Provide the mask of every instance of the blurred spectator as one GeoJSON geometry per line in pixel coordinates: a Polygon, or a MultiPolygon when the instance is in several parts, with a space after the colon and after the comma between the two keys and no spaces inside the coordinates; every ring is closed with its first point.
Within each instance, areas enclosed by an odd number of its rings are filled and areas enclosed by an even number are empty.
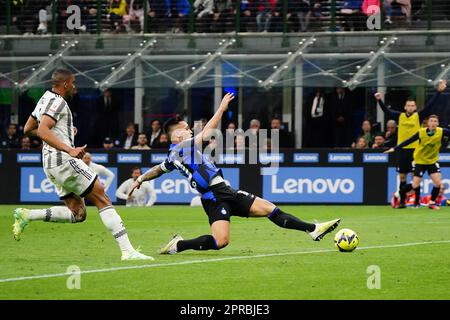
{"type": "Polygon", "coordinates": [[[400,5],[402,13],[405,15],[406,20],[407,24],[411,22],[411,10],[412,12],[411,0],[384,0],[384,5],[386,18],[385,22],[390,25],[391,23],[392,25],[392,21],[391,19],[393,11],[392,5],[395,4],[400,5]]]}
{"type": "Polygon", "coordinates": [[[21,143],[20,142],[19,136],[16,124],[9,124],[6,131],[6,136],[0,141],[1,148],[20,148],[21,143]]]}
{"type": "Polygon", "coordinates": [[[358,31],[365,30],[365,24],[366,18],[362,12],[363,8],[363,0],[345,0],[340,12],[343,18],[344,22],[343,26],[345,31],[358,31]]]}
{"type": "Polygon", "coordinates": [[[272,150],[272,142],[271,138],[265,138],[262,143],[261,148],[261,150],[267,152],[272,150]]]}
{"type": "Polygon", "coordinates": [[[350,95],[346,89],[341,87],[338,87],[328,100],[329,102],[329,108],[331,115],[331,126],[333,131],[334,141],[334,147],[347,147],[351,144],[352,140],[352,126],[353,128],[352,113],[353,102],[350,95]]]}
{"type": "Polygon", "coordinates": [[[98,99],[97,104],[97,109],[96,116],[97,114],[96,125],[96,134],[98,145],[100,144],[98,140],[104,137],[117,137],[119,133],[117,130],[119,127],[118,111],[119,107],[118,107],[116,99],[113,98],[111,90],[106,89],[98,99]]]}
{"type": "Polygon", "coordinates": [[[362,136],[357,139],[357,142],[352,144],[352,148],[357,149],[365,149],[369,148],[369,146],[367,140],[362,136]]]}
{"type": "Polygon", "coordinates": [[[169,149],[170,145],[170,140],[168,134],[164,133],[161,133],[158,140],[151,148],[160,149],[169,149]]]}
{"type": "Polygon", "coordinates": [[[271,5],[269,0],[251,0],[249,9],[253,14],[256,18],[257,33],[258,32],[267,32],[269,31],[271,16],[271,5]]]}
{"type": "Polygon", "coordinates": [[[112,139],[110,137],[106,137],[105,139],[104,137],[103,144],[103,149],[112,149],[114,148],[114,144],[112,139]]]}
{"type": "Polygon", "coordinates": [[[250,128],[249,143],[248,148],[257,148],[258,146],[258,137],[259,131],[261,127],[260,121],[256,119],[252,119],[250,122],[250,125],[249,130],[250,128]]]}
{"type": "Polygon", "coordinates": [[[291,2],[296,14],[298,18],[298,25],[297,32],[304,32],[308,31],[308,29],[314,5],[314,0],[297,0],[291,2]]]}
{"type": "Polygon", "coordinates": [[[195,0],[193,6],[194,14],[196,18],[196,32],[206,32],[210,31],[213,17],[214,13],[214,0],[195,0]]]}
{"type": "MultiPolygon", "coordinates": [[[[271,120],[270,129],[280,130],[279,131],[279,147],[282,148],[291,148],[294,146],[293,143],[293,139],[292,134],[283,128],[282,125],[281,119],[277,118],[275,118],[271,120]]],[[[273,140],[269,141],[272,142],[272,141],[273,140]]]]}
{"type": "Polygon", "coordinates": [[[131,147],[132,150],[148,150],[152,149],[147,145],[148,141],[147,137],[145,133],[139,133],[137,141],[137,144],[131,147]]]}
{"type": "Polygon", "coordinates": [[[364,120],[366,121],[363,121],[361,129],[361,136],[363,136],[366,140],[369,146],[370,147],[374,141],[372,133],[372,125],[369,120],[364,120]]]}
{"type": "Polygon", "coordinates": [[[235,140],[235,149],[238,150],[242,150],[246,149],[245,136],[242,134],[238,134],[240,135],[236,135],[235,140]]]}
{"type": "Polygon", "coordinates": [[[397,131],[397,124],[395,120],[389,120],[386,125],[386,131],[384,136],[385,140],[385,142],[384,146],[387,147],[393,147],[397,145],[397,138],[398,140],[397,131]]]}
{"type": "Polygon", "coordinates": [[[126,206],[152,206],[155,202],[157,198],[156,192],[152,187],[149,181],[144,181],[139,189],[135,189],[132,196],[129,196],[129,192],[131,191],[133,185],[136,180],[141,174],[141,169],[138,167],[133,167],[132,170],[131,178],[123,182],[116,191],[116,195],[118,199],[126,200],[126,206]]]}
{"type": "Polygon", "coordinates": [[[271,3],[271,16],[270,31],[273,32],[282,32],[283,30],[283,0],[272,0],[271,3]]]}
{"type": "Polygon", "coordinates": [[[127,124],[126,131],[125,135],[120,139],[120,147],[124,148],[125,149],[130,149],[132,146],[137,144],[137,136],[134,124],[130,122],[130,123],[127,124]]]}
{"type": "Polygon", "coordinates": [[[385,139],[382,133],[378,133],[374,135],[374,142],[372,146],[373,150],[374,149],[386,148],[384,144],[385,144],[385,139]]]}
{"type": "Polygon", "coordinates": [[[330,126],[329,122],[330,116],[328,98],[326,97],[322,88],[318,88],[314,94],[307,100],[307,106],[305,114],[306,133],[302,143],[306,147],[311,147],[324,148],[333,146],[334,140],[330,132],[330,126]]]}
{"type": "Polygon", "coordinates": [[[229,122],[225,130],[225,135],[223,139],[224,148],[230,149],[234,149],[235,143],[235,138],[236,124],[233,122],[229,122]]]}
{"type": "Polygon", "coordinates": [[[128,15],[124,15],[124,25],[128,33],[133,33],[133,30],[131,26],[131,22],[134,21],[139,20],[140,28],[140,32],[143,33],[144,27],[144,15],[145,15],[149,14],[150,10],[150,5],[148,1],[149,0],[131,0],[130,2],[128,15]],[[147,1],[147,9],[145,13],[144,12],[144,1],[147,1]]]}
{"type": "Polygon", "coordinates": [[[40,34],[46,34],[48,31],[48,23],[51,22],[52,18],[52,4],[54,4],[50,1],[49,0],[45,1],[40,1],[38,17],[39,17],[39,24],[37,29],[37,33],[40,34]]]}
{"type": "Polygon", "coordinates": [[[107,168],[102,165],[93,162],[92,159],[92,155],[88,152],[83,156],[82,160],[85,164],[97,174],[100,179],[101,176],[102,180],[102,184],[104,185],[106,191],[108,190],[113,181],[115,176],[113,172],[107,168]]]}
{"type": "Polygon", "coordinates": [[[172,32],[174,33],[187,32],[187,19],[189,15],[190,11],[190,5],[189,0],[166,0],[167,6],[167,17],[170,18],[170,24],[172,27],[172,32]]]}
{"type": "Polygon", "coordinates": [[[233,0],[215,0],[215,6],[212,24],[211,31],[217,33],[222,33],[232,31],[234,27],[234,18],[233,20],[235,10],[233,4],[233,0]]]}
{"type": "Polygon", "coordinates": [[[21,139],[21,150],[30,150],[31,148],[31,141],[30,137],[26,136],[23,136],[21,139]]]}
{"type": "Polygon", "coordinates": [[[148,14],[148,26],[149,32],[157,33],[158,32],[166,32],[168,29],[168,12],[169,10],[167,6],[166,0],[150,0],[150,11],[148,14]]]}
{"type": "MultiPolygon", "coordinates": [[[[242,0],[240,3],[240,11],[241,11],[240,16],[241,17],[240,32],[250,32],[254,31],[254,22],[253,12],[251,11],[252,7],[251,8],[250,1],[252,0],[242,0]]],[[[237,7],[234,12],[235,15],[236,13],[237,7]]],[[[238,5],[239,3],[238,1],[236,5],[238,5]]]]}
{"type": "Polygon", "coordinates": [[[120,33],[124,18],[127,14],[126,8],[127,4],[125,0],[110,0],[110,1],[107,18],[109,21],[111,25],[111,29],[112,29],[114,33],[120,33]]]}
{"type": "Polygon", "coordinates": [[[147,134],[150,139],[149,144],[151,148],[154,148],[156,144],[160,143],[159,142],[160,135],[162,134],[162,126],[160,121],[156,119],[151,122],[151,131],[147,134]]]}

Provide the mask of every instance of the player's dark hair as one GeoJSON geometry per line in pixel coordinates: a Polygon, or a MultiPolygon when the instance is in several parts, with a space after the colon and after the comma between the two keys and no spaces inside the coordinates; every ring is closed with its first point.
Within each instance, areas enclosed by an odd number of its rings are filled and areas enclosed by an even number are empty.
{"type": "Polygon", "coordinates": [[[73,73],[70,71],[66,69],[58,69],[53,72],[51,79],[52,86],[56,86],[61,84],[68,80],[69,78],[73,76],[73,73]]]}
{"type": "Polygon", "coordinates": [[[405,105],[407,102],[412,102],[416,103],[416,100],[414,98],[410,97],[406,100],[406,101],[405,105]]]}
{"type": "Polygon", "coordinates": [[[164,122],[163,129],[165,133],[169,134],[169,130],[171,126],[176,125],[182,121],[184,121],[183,117],[179,114],[174,117],[170,118],[164,122]]]}
{"type": "Polygon", "coordinates": [[[434,118],[438,120],[439,120],[439,119],[438,115],[432,114],[434,115],[431,115],[427,118],[429,119],[434,118]]]}
{"type": "Polygon", "coordinates": [[[132,173],[136,170],[142,171],[140,170],[142,169],[138,166],[133,166],[131,170],[131,174],[132,173]]]}

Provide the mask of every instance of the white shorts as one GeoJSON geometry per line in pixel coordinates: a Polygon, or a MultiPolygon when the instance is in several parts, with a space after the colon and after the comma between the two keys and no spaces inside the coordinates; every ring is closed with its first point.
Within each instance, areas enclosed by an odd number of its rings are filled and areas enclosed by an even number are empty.
{"type": "Polygon", "coordinates": [[[44,171],[51,182],[55,185],[57,193],[61,200],[73,194],[83,197],[87,195],[92,189],[97,178],[97,174],[91,169],[80,159],[73,158],[65,162],[60,166],[52,168],[44,168],[44,171]]]}

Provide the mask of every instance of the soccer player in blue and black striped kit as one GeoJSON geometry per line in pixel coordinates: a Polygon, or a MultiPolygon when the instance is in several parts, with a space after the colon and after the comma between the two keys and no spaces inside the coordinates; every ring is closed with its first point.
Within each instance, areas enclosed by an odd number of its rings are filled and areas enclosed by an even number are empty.
{"type": "Polygon", "coordinates": [[[224,97],[217,111],[201,132],[194,137],[187,123],[181,119],[177,118],[168,119],[164,126],[172,141],[167,159],[162,163],[152,168],[136,180],[129,195],[145,181],[151,180],[173,170],[177,170],[183,175],[188,178],[192,187],[200,193],[203,207],[208,217],[211,228],[211,235],[203,235],[195,239],[185,240],[180,235],[175,235],[165,246],[160,249],[160,254],[173,254],[188,250],[218,250],[228,245],[230,240],[230,216],[251,217],[266,217],[275,224],[283,228],[299,230],[306,232],[316,241],[321,240],[325,234],[329,233],[338,226],[340,218],[322,223],[307,223],[283,211],[274,204],[268,201],[242,190],[235,190],[227,185],[222,175],[222,171],[218,169],[209,157],[201,152],[201,144],[209,131],[218,127],[223,114],[228,108],[229,103],[234,99],[233,95],[228,93],[224,97]]]}

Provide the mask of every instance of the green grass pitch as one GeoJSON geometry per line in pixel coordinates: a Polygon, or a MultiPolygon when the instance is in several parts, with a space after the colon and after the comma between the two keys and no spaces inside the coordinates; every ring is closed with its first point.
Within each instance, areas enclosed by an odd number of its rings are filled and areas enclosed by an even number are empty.
{"type": "Polygon", "coordinates": [[[149,262],[121,262],[119,250],[111,235],[103,226],[94,207],[89,207],[87,221],[77,225],[35,222],[28,226],[20,242],[14,242],[11,231],[13,206],[2,205],[0,209],[0,299],[263,299],[450,299],[450,207],[437,212],[426,208],[418,209],[394,210],[388,207],[344,206],[280,206],[285,210],[305,220],[327,220],[339,216],[342,220],[339,228],[351,228],[360,235],[360,248],[352,253],[339,253],[333,243],[334,232],[319,242],[313,242],[307,234],[292,230],[280,229],[265,218],[253,219],[232,218],[231,244],[221,251],[187,251],[177,255],[159,256],[155,251],[176,232],[189,239],[210,232],[206,216],[201,209],[184,206],[158,206],[150,208],[117,208],[126,224],[131,241],[136,246],[141,246],[142,252],[154,256],[157,260],[149,262]],[[82,272],[80,289],[68,290],[67,285],[68,275],[64,275],[70,265],[77,265],[82,272]],[[381,289],[368,289],[367,284],[370,275],[366,269],[373,264],[380,268],[381,289]],[[31,280],[23,277],[37,276],[31,280]]]}

